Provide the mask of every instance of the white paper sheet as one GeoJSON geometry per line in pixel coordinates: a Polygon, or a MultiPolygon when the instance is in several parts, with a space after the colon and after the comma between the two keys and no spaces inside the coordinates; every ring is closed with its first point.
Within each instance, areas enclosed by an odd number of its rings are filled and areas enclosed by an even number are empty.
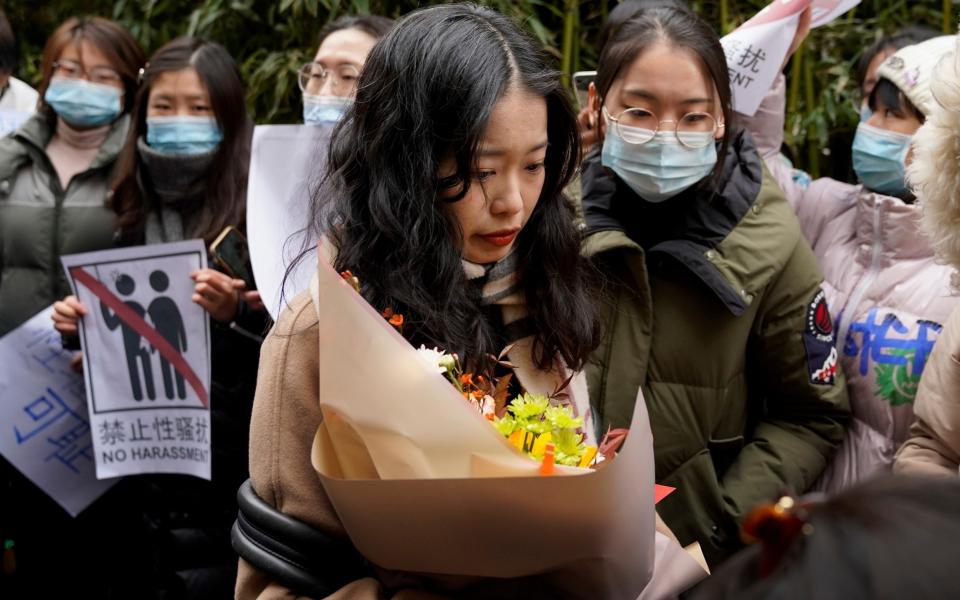
{"type": "Polygon", "coordinates": [[[253,137],[247,199],[247,235],[250,246],[251,260],[258,289],[269,313],[276,320],[284,305],[298,293],[306,289],[315,270],[314,254],[301,261],[284,284],[287,269],[306,247],[314,248],[316,240],[307,240],[305,230],[310,222],[310,200],[323,175],[330,132],[330,128],[323,126],[285,125],[256,126],[253,137]]]}
{"type": "Polygon", "coordinates": [[[19,128],[33,113],[25,112],[4,110],[0,110],[0,137],[5,136],[19,128]]]}

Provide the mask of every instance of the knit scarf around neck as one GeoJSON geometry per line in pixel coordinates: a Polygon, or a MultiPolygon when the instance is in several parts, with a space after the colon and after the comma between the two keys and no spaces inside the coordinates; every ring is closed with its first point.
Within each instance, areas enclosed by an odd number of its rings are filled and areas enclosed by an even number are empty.
{"type": "Polygon", "coordinates": [[[500,306],[502,319],[508,344],[530,335],[530,327],[524,294],[520,283],[516,252],[512,251],[505,257],[495,263],[483,265],[461,259],[467,280],[473,285],[478,287],[481,306],[500,306]]]}
{"type": "MultiPolygon", "coordinates": [[[[151,196],[157,200],[157,205],[152,207],[145,224],[145,243],[150,244],[179,241],[185,239],[192,233],[185,225],[184,215],[193,211],[198,203],[203,201],[207,174],[216,154],[216,150],[204,154],[192,156],[182,156],[160,153],[148,146],[142,136],[137,141],[137,151],[146,171],[151,196]]],[[[146,187],[146,182],[141,180],[141,187],[146,187]]]]}
{"type": "MultiPolygon", "coordinates": [[[[514,371],[522,387],[530,393],[550,394],[572,375],[558,356],[555,360],[553,370],[544,370],[537,367],[533,357],[534,332],[521,283],[517,254],[514,250],[501,260],[487,265],[478,264],[462,259],[465,275],[469,282],[480,287],[480,301],[483,306],[499,306],[508,344],[514,345],[507,357],[516,367],[514,371]]],[[[585,380],[581,371],[570,381],[567,391],[569,401],[576,415],[584,417],[584,430],[588,443],[596,444],[597,438],[585,380]]]]}

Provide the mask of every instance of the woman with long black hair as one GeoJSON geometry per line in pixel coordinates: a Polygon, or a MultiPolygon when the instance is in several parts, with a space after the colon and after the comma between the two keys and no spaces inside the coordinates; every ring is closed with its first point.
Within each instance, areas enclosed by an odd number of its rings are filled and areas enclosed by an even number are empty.
{"type": "MultiPolygon", "coordinates": [[[[247,176],[252,123],[245,108],[244,88],[235,61],[221,45],[186,36],[173,40],[151,56],[136,97],[130,131],[120,155],[112,197],[117,241],[122,245],[146,245],[202,238],[208,245],[228,226],[244,229],[247,176]]],[[[146,544],[152,558],[153,580],[143,584],[163,597],[217,598],[230,596],[235,575],[235,561],[229,541],[229,528],[236,514],[235,491],[247,476],[248,433],[260,344],[268,320],[255,291],[245,289],[245,283],[211,267],[192,274],[195,283],[193,300],[211,315],[211,410],[212,480],[206,481],[187,476],[137,476],[124,481],[143,502],[142,515],[152,528],[146,544]]],[[[71,295],[55,305],[54,321],[61,334],[74,335],[77,320],[87,310],[71,295]]]]}
{"type": "MultiPolygon", "coordinates": [[[[471,373],[493,375],[496,364],[488,358],[520,338],[532,340],[525,351],[509,353],[520,388],[548,393],[580,368],[600,338],[588,263],[581,258],[573,211],[561,193],[576,170],[579,153],[577,123],[559,79],[535,44],[504,16],[474,5],[449,5],[420,10],[408,16],[373,49],[361,74],[355,103],[334,132],[329,158],[331,197],[315,197],[316,228],[329,232],[336,254],[335,269],[352,271],[360,280],[362,296],[375,308],[390,308],[406,317],[402,334],[414,345],[425,344],[458,354],[471,373]]],[[[479,596],[513,597],[527,588],[515,581],[500,582],[418,576],[369,568],[354,552],[310,460],[313,441],[322,418],[318,401],[318,329],[315,309],[307,293],[293,299],[264,344],[251,432],[251,481],[256,494],[279,512],[318,532],[326,550],[294,577],[289,569],[267,572],[243,561],[236,594],[243,598],[315,593],[319,588],[338,597],[384,597],[405,588],[479,596]],[[297,583],[313,579],[308,591],[297,583]]],[[[587,417],[589,412],[583,375],[576,375],[570,387],[574,405],[587,417]]]]}
{"type": "MultiPolygon", "coordinates": [[[[41,77],[37,112],[6,138],[0,139],[0,337],[12,331],[70,290],[58,258],[62,255],[106,249],[113,245],[113,215],[109,205],[109,186],[128,129],[137,86],[137,74],[146,58],[136,39],[117,23],[98,17],[71,17],[57,27],[46,42],[40,62],[41,77]]],[[[0,577],[0,596],[61,597],[68,594],[96,597],[123,596],[128,577],[101,578],[98,564],[114,561],[124,574],[132,571],[124,556],[111,551],[108,543],[91,539],[109,514],[115,514],[122,498],[113,489],[77,518],[73,518],[0,457],[0,534],[17,556],[17,573],[12,579],[0,577]],[[62,546],[49,542],[56,537],[91,540],[87,555],[64,558],[62,546]],[[50,564],[60,562],[60,577],[49,577],[50,564]],[[13,589],[2,587],[12,580],[13,589]]],[[[1,95],[0,107],[6,108],[6,96],[1,95]]]]}

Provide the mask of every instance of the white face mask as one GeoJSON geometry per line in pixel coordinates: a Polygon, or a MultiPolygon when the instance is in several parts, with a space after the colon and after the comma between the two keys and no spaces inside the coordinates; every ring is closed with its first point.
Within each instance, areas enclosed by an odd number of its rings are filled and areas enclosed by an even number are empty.
{"type": "MultiPolygon", "coordinates": [[[[645,201],[659,203],[675,196],[699,182],[713,170],[718,160],[712,132],[683,133],[684,139],[689,141],[692,148],[681,144],[673,132],[657,132],[653,139],[643,144],[631,144],[621,139],[609,122],[602,150],[602,164],[610,169],[645,201]]],[[[651,133],[648,129],[645,134],[638,128],[627,127],[621,124],[620,128],[637,130],[638,137],[646,137],[651,133]]]]}
{"type": "Polygon", "coordinates": [[[328,95],[319,95],[303,94],[303,113],[304,123],[308,125],[332,125],[337,123],[354,102],[354,98],[349,96],[345,97],[328,95]]]}

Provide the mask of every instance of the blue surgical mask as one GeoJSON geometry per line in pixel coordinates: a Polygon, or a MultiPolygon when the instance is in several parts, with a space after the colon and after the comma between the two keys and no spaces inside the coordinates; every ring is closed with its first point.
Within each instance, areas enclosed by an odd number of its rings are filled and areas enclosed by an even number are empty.
{"type": "Polygon", "coordinates": [[[864,103],[861,107],[860,112],[860,122],[866,122],[874,113],[872,109],[870,108],[869,104],[864,103]]]}
{"type": "Polygon", "coordinates": [[[352,97],[345,97],[326,95],[317,95],[303,94],[303,118],[305,124],[310,125],[336,124],[355,101],[352,97]]]}
{"type": "MultiPolygon", "coordinates": [[[[610,169],[644,200],[653,203],[663,202],[698,183],[714,169],[718,159],[712,133],[687,133],[683,134],[692,146],[703,146],[693,148],[680,144],[674,132],[657,132],[653,139],[643,144],[631,144],[623,140],[609,124],[602,151],[602,164],[610,169]]],[[[636,129],[640,137],[639,128],[629,128],[621,124],[620,129],[636,129]]]]}
{"type": "Polygon", "coordinates": [[[188,156],[207,153],[215,150],[223,139],[223,135],[214,117],[196,116],[169,116],[148,118],[146,142],[153,149],[164,154],[188,156]]]}
{"type": "Polygon", "coordinates": [[[912,136],[880,129],[861,122],[857,129],[852,148],[853,167],[860,181],[867,189],[883,194],[894,196],[904,196],[907,192],[905,177],[905,160],[909,150],[912,136]]]}
{"type": "Polygon", "coordinates": [[[112,86],[89,82],[85,80],[60,77],[53,77],[44,95],[44,100],[58,116],[71,125],[81,127],[95,127],[109,124],[121,114],[121,101],[123,90],[112,86]]]}

